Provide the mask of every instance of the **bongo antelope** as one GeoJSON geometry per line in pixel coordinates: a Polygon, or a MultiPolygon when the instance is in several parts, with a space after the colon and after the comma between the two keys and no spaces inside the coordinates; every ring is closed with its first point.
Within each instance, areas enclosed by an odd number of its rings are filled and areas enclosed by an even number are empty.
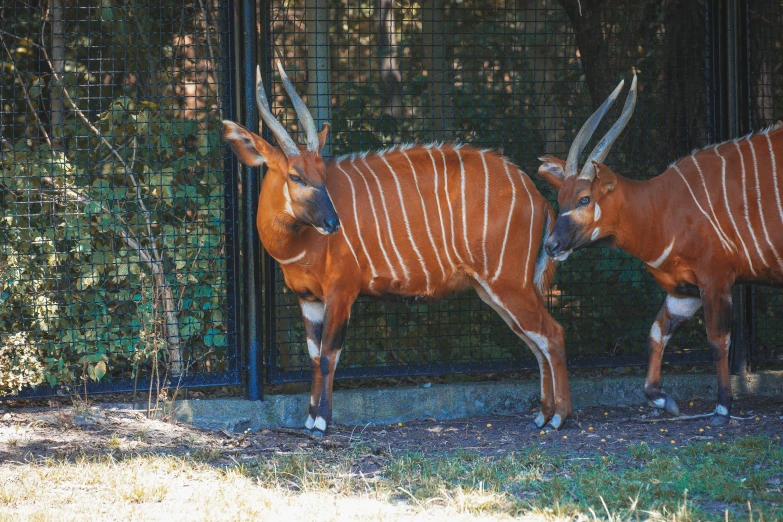
{"type": "Polygon", "coordinates": [[[410,297],[437,299],[473,286],[483,301],[495,310],[536,355],[541,371],[541,410],[532,425],[557,430],[571,411],[564,350],[563,328],[549,315],[541,299],[555,272],[555,262],[547,257],[542,247],[554,220],[554,212],[526,175],[506,159],[489,151],[447,144],[409,145],[324,160],[320,154],[330,128],[326,123],[319,133],[309,112],[278,61],[281,78],[307,136],[307,146],[298,146],[271,112],[258,71],[257,100],[261,116],[278,141],[276,147],[239,124],[224,120],[223,137],[243,164],[254,166],[267,165],[258,204],[257,227],[264,248],[280,264],[287,286],[299,297],[312,369],[310,408],[305,428],[322,435],[331,421],[333,380],[353,303],[359,295],[410,297]]]}
{"type": "Polygon", "coordinates": [[[677,403],[662,390],[660,371],[664,348],[677,326],[691,317],[703,306],[708,337],[717,366],[718,382],[717,407],[710,421],[715,426],[729,421],[732,397],[728,361],[732,315],[731,287],[736,283],[783,283],[783,205],[781,199],[783,160],[783,129],[778,125],[748,136],[703,148],[673,163],[661,175],[645,181],[635,181],[617,174],[602,163],[615,140],[631,117],[636,99],[636,77],[621,116],[592,152],[581,171],[577,173],[577,159],[599,122],[622,88],[622,83],[587,121],[572,145],[565,163],[556,158],[545,156],[538,172],[558,191],[559,215],[545,247],[549,255],[559,260],[565,259],[571,251],[597,242],[622,249],[643,261],[647,269],[668,294],[649,333],[649,362],[644,392],[653,405],[675,415],[679,413],[677,403]]]}

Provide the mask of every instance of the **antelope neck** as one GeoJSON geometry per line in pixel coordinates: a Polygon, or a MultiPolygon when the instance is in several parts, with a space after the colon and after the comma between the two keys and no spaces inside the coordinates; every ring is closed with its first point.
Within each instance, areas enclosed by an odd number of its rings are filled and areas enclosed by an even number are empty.
{"type": "Polygon", "coordinates": [[[299,224],[285,209],[286,201],[284,193],[285,180],[280,176],[267,173],[262,183],[262,187],[259,197],[258,210],[256,223],[262,245],[271,256],[280,262],[301,259],[302,253],[311,250],[313,246],[323,239],[312,227],[299,224]]]}
{"type": "Polygon", "coordinates": [[[662,198],[668,195],[666,191],[657,186],[657,178],[644,181],[631,180],[618,175],[613,197],[616,201],[615,226],[615,244],[619,248],[643,261],[649,261],[657,259],[670,242],[674,232],[667,233],[663,223],[663,215],[667,204],[662,198]]]}

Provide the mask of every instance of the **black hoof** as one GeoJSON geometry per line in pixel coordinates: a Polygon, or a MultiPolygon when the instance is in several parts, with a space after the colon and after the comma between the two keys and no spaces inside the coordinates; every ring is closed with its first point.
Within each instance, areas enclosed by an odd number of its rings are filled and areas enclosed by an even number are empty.
{"type": "Polygon", "coordinates": [[[665,399],[664,410],[668,413],[673,416],[679,416],[680,412],[677,404],[671,397],[667,396],[665,399]]]}
{"type": "Polygon", "coordinates": [[[547,423],[541,430],[547,432],[551,432],[556,431],[559,429],[551,425],[551,423],[547,423]]]}
{"type": "Polygon", "coordinates": [[[526,427],[532,430],[538,430],[542,429],[549,419],[543,413],[539,412],[535,419],[529,423],[526,427]]]}
{"type": "Polygon", "coordinates": [[[325,433],[324,431],[316,428],[314,428],[310,433],[313,437],[320,438],[324,437],[325,433]]]}
{"type": "Polygon", "coordinates": [[[709,422],[709,426],[720,426],[727,425],[730,419],[729,416],[715,413],[711,418],[709,422]]]}
{"type": "Polygon", "coordinates": [[[658,392],[656,398],[650,398],[649,403],[652,407],[663,410],[673,416],[679,416],[679,408],[676,402],[671,397],[667,396],[661,392],[658,392]]]}

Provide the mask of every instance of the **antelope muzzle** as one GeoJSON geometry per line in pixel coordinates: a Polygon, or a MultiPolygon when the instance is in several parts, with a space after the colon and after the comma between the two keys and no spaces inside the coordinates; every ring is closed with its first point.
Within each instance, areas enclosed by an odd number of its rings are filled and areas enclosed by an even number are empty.
{"type": "Polygon", "coordinates": [[[336,233],[339,229],[340,225],[340,221],[332,202],[325,188],[322,187],[314,191],[314,195],[305,218],[320,234],[328,235],[336,233]]]}
{"type": "Polygon", "coordinates": [[[581,224],[577,223],[568,216],[559,216],[555,222],[555,226],[546,241],[544,247],[547,254],[552,258],[558,261],[562,261],[566,259],[574,249],[578,248],[588,241],[582,241],[583,232],[581,224]]]}

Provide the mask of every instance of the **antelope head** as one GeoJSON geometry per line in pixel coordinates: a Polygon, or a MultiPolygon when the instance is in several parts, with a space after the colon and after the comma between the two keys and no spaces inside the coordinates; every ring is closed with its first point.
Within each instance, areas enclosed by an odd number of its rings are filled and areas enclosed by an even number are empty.
{"type": "Polygon", "coordinates": [[[608,212],[603,212],[604,219],[602,224],[602,202],[606,202],[605,209],[611,212],[610,197],[618,178],[603,162],[619,134],[623,131],[635,108],[637,79],[635,75],[621,115],[612,127],[591,152],[582,170],[577,172],[577,162],[582,151],[595,131],[602,118],[617,98],[624,84],[623,80],[604,102],[584,124],[575,138],[569,151],[566,162],[550,156],[541,157],[542,164],[537,173],[558,191],[559,213],[552,232],[545,243],[545,250],[549,256],[559,261],[565,260],[573,250],[586,246],[611,235],[611,228],[601,225],[607,222],[608,212]]]}
{"type": "Polygon", "coordinates": [[[268,168],[266,176],[278,177],[282,183],[282,197],[284,201],[284,212],[297,222],[314,228],[322,234],[328,235],[339,231],[340,221],[325,185],[326,171],[320,152],[328,137],[329,125],[325,123],[319,133],[316,129],[314,121],[308,109],[295,90],[278,59],[277,63],[285,89],[295,109],[300,123],[305,130],[307,139],[307,146],[297,145],[271,111],[264,89],[259,66],[256,81],[256,99],[261,118],[277,139],[278,146],[274,146],[242,125],[229,121],[223,120],[223,137],[241,162],[250,166],[260,166],[266,164],[268,168]]]}

